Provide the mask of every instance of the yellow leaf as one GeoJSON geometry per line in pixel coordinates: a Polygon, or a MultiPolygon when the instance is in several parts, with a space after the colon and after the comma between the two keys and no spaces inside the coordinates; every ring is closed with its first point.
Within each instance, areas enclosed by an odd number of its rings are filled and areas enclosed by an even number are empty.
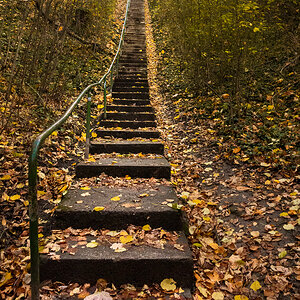
{"type": "Polygon", "coordinates": [[[255,281],[251,284],[250,288],[255,291],[259,290],[261,287],[260,283],[258,282],[260,281],[255,281]]]}
{"type": "Polygon", "coordinates": [[[215,300],[223,300],[224,298],[224,294],[221,292],[215,292],[212,294],[212,298],[215,300]]]}
{"type": "Polygon", "coordinates": [[[6,284],[12,277],[11,273],[9,272],[7,272],[2,278],[0,282],[0,287],[6,284]]]}
{"type": "Polygon", "coordinates": [[[20,199],[20,195],[14,195],[10,197],[10,200],[15,201],[15,200],[19,200],[20,199]]]}
{"type": "Polygon", "coordinates": [[[282,212],[280,215],[280,217],[285,217],[290,215],[286,212],[282,212]]]}
{"type": "Polygon", "coordinates": [[[189,192],[182,192],[180,196],[181,198],[187,200],[190,194],[189,192]]]}
{"type": "Polygon", "coordinates": [[[46,193],[47,192],[38,190],[37,193],[38,196],[42,196],[46,194],[46,193]]]}
{"type": "Polygon", "coordinates": [[[261,30],[260,29],[256,27],[253,29],[253,32],[257,32],[261,30]]]}
{"type": "Polygon", "coordinates": [[[6,180],[10,180],[11,178],[11,176],[7,174],[8,175],[4,175],[4,176],[0,178],[0,180],[4,180],[2,181],[6,180]]]}
{"type": "Polygon", "coordinates": [[[100,211],[104,210],[105,208],[106,207],[98,206],[96,208],[95,206],[93,210],[97,212],[100,211]]]}
{"type": "Polygon", "coordinates": [[[111,200],[112,201],[120,201],[120,196],[114,196],[116,197],[112,197],[111,200]]]}
{"type": "Polygon", "coordinates": [[[284,258],[287,254],[287,251],[285,250],[283,250],[283,251],[279,253],[278,257],[280,258],[284,258]]]}
{"type": "Polygon", "coordinates": [[[236,295],[234,298],[234,300],[248,300],[250,299],[246,296],[242,295],[236,295]]]}
{"type": "Polygon", "coordinates": [[[24,187],[25,185],[23,183],[19,183],[16,187],[20,189],[24,187]]]}
{"type": "Polygon", "coordinates": [[[81,187],[81,190],[90,190],[90,187],[81,187]]]}
{"type": "Polygon", "coordinates": [[[29,205],[29,201],[25,200],[26,201],[23,201],[24,206],[28,206],[29,205]]]}
{"type": "Polygon", "coordinates": [[[91,136],[94,138],[98,137],[97,136],[97,133],[96,132],[92,132],[91,136]]]}
{"type": "Polygon", "coordinates": [[[208,290],[205,288],[199,285],[200,286],[197,286],[198,289],[203,296],[206,297],[208,296],[208,290]]]}
{"type": "Polygon", "coordinates": [[[174,291],[176,288],[176,282],[171,278],[166,278],[168,279],[164,279],[160,284],[161,287],[166,291],[174,291]]]}
{"type": "Polygon", "coordinates": [[[132,241],[133,241],[133,237],[130,235],[126,235],[128,236],[122,236],[120,237],[120,241],[122,244],[126,244],[132,241]]]}
{"type": "Polygon", "coordinates": [[[270,185],[271,183],[271,181],[270,180],[266,180],[265,183],[265,185],[270,185]]]}
{"type": "Polygon", "coordinates": [[[235,154],[241,151],[241,149],[242,148],[238,147],[233,149],[233,153],[235,154]]]}
{"type": "Polygon", "coordinates": [[[256,238],[257,237],[261,234],[260,233],[259,231],[251,231],[250,234],[254,237],[256,238]]]}
{"type": "Polygon", "coordinates": [[[125,178],[126,180],[130,180],[132,178],[128,175],[126,175],[125,178]]]}
{"type": "Polygon", "coordinates": [[[150,195],[146,193],[143,193],[138,196],[143,198],[144,197],[148,197],[150,195]]]}
{"type": "Polygon", "coordinates": [[[57,131],[53,131],[51,135],[56,136],[58,135],[58,132],[57,131]]]}
{"type": "Polygon", "coordinates": [[[92,241],[88,243],[87,243],[86,247],[90,248],[94,248],[98,246],[98,243],[96,241],[92,241]]]}
{"type": "Polygon", "coordinates": [[[145,225],[141,228],[145,231],[150,231],[151,229],[150,225],[148,223],[147,225],[145,225]]]}
{"type": "Polygon", "coordinates": [[[283,228],[286,230],[291,230],[295,229],[294,225],[292,224],[287,224],[283,225],[283,228]]]}

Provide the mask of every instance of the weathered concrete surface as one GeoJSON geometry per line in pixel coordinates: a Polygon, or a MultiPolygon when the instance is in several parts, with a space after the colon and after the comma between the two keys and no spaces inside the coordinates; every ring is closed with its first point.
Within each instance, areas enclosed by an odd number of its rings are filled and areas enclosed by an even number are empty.
{"type": "Polygon", "coordinates": [[[110,141],[112,142],[106,141],[102,141],[100,142],[96,141],[92,141],[90,144],[90,152],[91,154],[98,153],[112,153],[114,152],[123,154],[126,153],[145,153],[143,154],[151,153],[164,155],[164,146],[162,143],[158,142],[154,142],[148,141],[150,142],[130,141],[110,141]]]}
{"type": "Polygon", "coordinates": [[[113,188],[109,187],[93,188],[88,191],[89,196],[85,194],[88,192],[80,189],[71,189],[64,198],[56,211],[56,227],[65,228],[69,227],[78,228],[87,228],[91,227],[95,229],[103,228],[116,229],[126,228],[131,224],[141,226],[148,224],[153,228],[162,227],[167,230],[181,230],[180,213],[166,204],[177,203],[178,199],[172,187],[164,186],[160,186],[156,189],[146,188],[139,189],[127,188],[113,188]],[[97,212],[93,210],[97,205],[105,208],[104,210],[97,212]],[[110,199],[117,196],[121,197],[119,201],[113,201],[110,199]]]}
{"type": "Polygon", "coordinates": [[[128,175],[131,177],[152,178],[150,177],[159,178],[163,178],[170,179],[170,165],[165,158],[157,158],[153,159],[141,158],[140,159],[134,158],[130,159],[126,158],[108,158],[106,159],[102,159],[95,162],[83,162],[79,163],[76,167],[76,176],[80,178],[81,177],[91,177],[98,176],[103,172],[107,174],[107,175],[120,177],[128,175]]]}
{"type": "MultiPolygon", "coordinates": [[[[117,253],[107,245],[100,245],[95,248],[88,248],[84,246],[80,246],[76,247],[77,252],[74,256],[67,253],[56,252],[60,256],[60,260],[55,260],[43,255],[41,257],[41,280],[51,279],[57,281],[67,281],[85,283],[87,282],[94,283],[100,278],[104,278],[118,286],[125,283],[131,283],[137,286],[142,286],[145,284],[159,283],[166,278],[173,278],[179,286],[191,288],[193,275],[192,270],[192,258],[186,238],[181,234],[180,238],[175,242],[183,246],[184,251],[178,250],[171,245],[166,244],[165,249],[159,249],[145,245],[137,246],[124,245],[128,250],[124,252],[117,253]]],[[[88,237],[88,240],[95,240],[95,237],[88,237]]]]}
{"type": "Polygon", "coordinates": [[[111,137],[128,139],[136,137],[149,138],[158,138],[160,137],[160,133],[158,131],[144,130],[96,130],[97,136],[100,137],[111,137]]]}

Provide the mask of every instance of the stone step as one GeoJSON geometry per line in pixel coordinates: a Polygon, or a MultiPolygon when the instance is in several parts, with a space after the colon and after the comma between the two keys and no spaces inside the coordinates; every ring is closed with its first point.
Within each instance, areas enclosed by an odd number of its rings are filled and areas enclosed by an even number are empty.
{"type": "Polygon", "coordinates": [[[96,130],[97,136],[99,137],[106,138],[111,137],[118,138],[129,139],[137,137],[146,138],[158,138],[160,137],[160,133],[158,131],[144,130],[96,130]]]}
{"type": "Polygon", "coordinates": [[[124,78],[135,79],[143,79],[143,80],[147,79],[147,73],[146,71],[140,72],[135,72],[119,71],[118,74],[119,77],[123,78],[126,77],[124,78]]]}
{"type": "MultiPolygon", "coordinates": [[[[123,245],[128,250],[117,254],[112,248],[110,244],[100,244],[94,248],[90,248],[83,246],[79,246],[72,248],[78,242],[67,240],[67,247],[72,250],[77,252],[73,255],[66,252],[59,251],[54,254],[59,255],[60,259],[54,260],[49,256],[41,255],[40,267],[41,281],[50,279],[54,281],[69,282],[88,283],[95,284],[99,278],[103,278],[117,286],[127,283],[130,283],[137,287],[141,287],[145,284],[159,283],[166,278],[172,278],[176,281],[177,285],[183,288],[191,288],[193,280],[193,262],[191,253],[186,239],[183,233],[178,232],[179,236],[177,243],[183,247],[184,251],[177,250],[171,243],[167,243],[163,249],[159,249],[146,245],[134,246],[136,245],[123,245]]],[[[95,236],[87,236],[87,242],[95,240],[95,236]]]]}
{"type": "Polygon", "coordinates": [[[119,68],[119,74],[125,74],[123,73],[130,74],[142,74],[146,75],[147,73],[147,67],[142,65],[138,66],[130,65],[132,66],[127,65],[129,66],[120,65],[119,68]]]}
{"type": "Polygon", "coordinates": [[[161,185],[154,189],[142,187],[130,188],[119,187],[121,188],[107,187],[91,188],[88,192],[89,196],[86,191],[76,188],[71,188],[64,197],[61,203],[55,212],[55,228],[60,228],[64,229],[70,227],[80,229],[92,227],[94,229],[104,228],[114,230],[125,228],[132,224],[138,226],[143,226],[148,224],[153,228],[157,228],[161,227],[167,230],[182,230],[180,213],[165,203],[177,203],[178,199],[172,187],[161,185]],[[120,201],[111,201],[112,197],[120,196],[120,201]],[[101,211],[93,211],[96,206],[105,208],[101,211]],[[139,195],[149,195],[144,198],[139,195]],[[85,196],[80,196],[85,193],[85,196]]]}
{"type": "Polygon", "coordinates": [[[100,159],[95,162],[83,162],[79,163],[76,167],[76,175],[78,178],[99,176],[102,172],[110,176],[119,177],[123,177],[127,175],[133,178],[152,178],[150,177],[159,178],[163,178],[170,179],[170,165],[165,158],[121,158],[112,158],[100,159]]]}
{"type": "Polygon", "coordinates": [[[135,99],[128,99],[124,100],[120,99],[114,99],[113,102],[113,104],[120,105],[135,106],[133,105],[140,106],[146,106],[151,104],[150,101],[151,100],[135,99]]]}
{"type": "Polygon", "coordinates": [[[112,87],[119,86],[140,86],[149,87],[147,79],[141,80],[143,79],[137,80],[133,79],[129,79],[117,77],[114,81],[114,86],[112,87]]]}
{"type": "Polygon", "coordinates": [[[114,153],[112,152],[124,154],[129,153],[142,153],[146,154],[148,153],[159,154],[163,155],[164,153],[164,146],[163,144],[159,142],[125,141],[100,141],[102,142],[95,141],[91,141],[90,146],[90,152],[91,154],[100,153],[114,153]]]}
{"type": "Polygon", "coordinates": [[[149,93],[147,92],[117,92],[113,91],[112,94],[112,96],[115,100],[115,98],[122,99],[149,99],[149,93]]]}
{"type": "Polygon", "coordinates": [[[106,116],[107,118],[107,120],[120,120],[141,121],[155,121],[155,115],[152,113],[134,112],[111,112],[107,112],[106,116]]]}
{"type": "Polygon", "coordinates": [[[154,111],[153,107],[149,106],[137,106],[131,105],[133,106],[125,105],[108,105],[107,108],[107,112],[111,111],[126,112],[149,112],[154,113],[154,111]]]}
{"type": "Polygon", "coordinates": [[[119,68],[122,69],[120,68],[124,67],[128,69],[143,69],[141,70],[147,69],[147,62],[142,62],[144,61],[138,62],[125,62],[123,61],[119,63],[119,68]]]}
{"type": "Polygon", "coordinates": [[[139,128],[156,127],[156,122],[154,121],[129,121],[123,120],[125,121],[109,120],[101,120],[100,122],[100,126],[109,128],[113,127],[130,128],[137,129],[139,128]]]}
{"type": "Polygon", "coordinates": [[[122,86],[119,87],[113,86],[113,92],[144,92],[149,93],[149,87],[142,87],[144,86],[137,87],[134,85],[126,87],[122,86]]]}
{"type": "Polygon", "coordinates": [[[122,57],[119,61],[119,62],[121,65],[126,64],[134,64],[134,65],[136,64],[143,63],[147,65],[147,59],[145,58],[124,58],[122,57]]]}

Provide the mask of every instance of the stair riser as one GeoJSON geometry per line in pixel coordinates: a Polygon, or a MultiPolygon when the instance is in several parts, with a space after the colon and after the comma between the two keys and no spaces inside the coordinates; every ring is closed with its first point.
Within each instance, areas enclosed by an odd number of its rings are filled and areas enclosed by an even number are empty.
{"type": "Polygon", "coordinates": [[[107,111],[111,111],[126,112],[149,112],[154,113],[154,109],[150,106],[126,106],[111,105],[107,106],[107,111]]]}
{"type": "Polygon", "coordinates": [[[145,121],[155,121],[155,115],[150,113],[107,113],[107,120],[120,120],[145,121]]]}
{"type": "Polygon", "coordinates": [[[42,257],[40,267],[41,281],[51,279],[54,281],[68,282],[87,283],[95,284],[99,278],[103,278],[117,286],[128,283],[141,287],[145,284],[159,283],[166,278],[173,278],[179,286],[191,288],[193,280],[192,273],[193,266],[191,260],[187,259],[177,260],[168,259],[148,260],[143,260],[143,252],[138,260],[114,260],[109,258],[101,260],[94,259],[78,260],[74,258],[68,260],[64,259],[57,261],[46,260],[42,257]]]}
{"type": "Polygon", "coordinates": [[[137,137],[146,138],[158,138],[160,137],[160,133],[155,131],[149,131],[151,132],[143,131],[127,131],[123,130],[117,131],[118,130],[112,131],[97,130],[96,132],[98,137],[104,137],[102,138],[109,136],[113,137],[118,138],[128,139],[137,137]]]}
{"type": "Polygon", "coordinates": [[[76,228],[76,229],[91,228],[95,229],[104,228],[114,230],[122,229],[126,228],[130,225],[133,224],[137,226],[143,226],[148,223],[152,228],[157,228],[161,227],[166,230],[173,231],[178,231],[182,229],[181,224],[180,216],[174,209],[174,213],[170,212],[142,213],[135,214],[123,212],[123,213],[118,212],[114,213],[110,212],[107,215],[104,211],[100,214],[96,212],[89,212],[91,213],[83,212],[57,212],[55,218],[55,228],[65,229],[69,227],[76,228]]]}
{"type": "Polygon", "coordinates": [[[98,145],[92,144],[90,146],[90,152],[91,154],[100,153],[112,153],[114,152],[123,154],[130,153],[142,153],[146,154],[148,153],[159,154],[163,155],[164,153],[164,148],[163,144],[156,143],[154,144],[141,145],[135,144],[130,145],[112,144],[96,144],[98,145]]]}
{"type": "Polygon", "coordinates": [[[114,87],[122,87],[120,86],[128,87],[135,86],[139,87],[141,86],[149,88],[148,81],[149,80],[134,80],[118,78],[114,81],[114,87]]]}
{"type": "MultiPolygon", "coordinates": [[[[149,88],[147,87],[134,87],[130,86],[132,87],[113,87],[113,92],[145,92],[149,93],[149,88]]],[[[133,86],[135,86],[134,84],[133,86]]]]}
{"type": "Polygon", "coordinates": [[[123,67],[124,67],[131,70],[136,70],[137,68],[137,70],[141,69],[143,70],[147,70],[147,63],[143,62],[131,63],[133,62],[126,63],[128,62],[120,62],[119,67],[121,71],[122,66],[123,67]]]}
{"type": "Polygon", "coordinates": [[[154,122],[149,121],[145,122],[141,121],[131,121],[133,122],[127,121],[118,121],[120,122],[112,121],[103,120],[100,122],[100,126],[111,128],[109,127],[115,127],[130,128],[134,129],[141,128],[152,127],[156,127],[156,123],[154,122]]]}
{"type": "Polygon", "coordinates": [[[159,178],[163,178],[170,179],[170,167],[168,166],[122,166],[114,165],[110,166],[92,165],[76,165],[76,176],[79,178],[87,178],[101,175],[102,172],[110,176],[119,177],[124,177],[127,175],[133,178],[152,178],[150,177],[159,178]]]}
{"type": "Polygon", "coordinates": [[[149,98],[149,93],[125,93],[117,92],[113,92],[112,95],[113,99],[117,98],[120,99],[144,99],[148,100],[149,98]]]}
{"type": "Polygon", "coordinates": [[[141,106],[149,105],[151,104],[149,100],[138,100],[134,99],[130,100],[124,100],[114,99],[113,104],[120,105],[125,105],[123,106],[127,105],[130,106],[134,105],[141,106]]]}

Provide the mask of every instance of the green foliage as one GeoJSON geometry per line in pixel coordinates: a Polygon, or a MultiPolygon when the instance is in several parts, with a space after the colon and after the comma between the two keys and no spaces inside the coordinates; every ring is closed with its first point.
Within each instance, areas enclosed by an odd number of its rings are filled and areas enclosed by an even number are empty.
{"type": "Polygon", "coordinates": [[[160,73],[168,83],[163,87],[190,100],[184,102],[183,109],[196,119],[209,118],[213,120],[222,145],[230,152],[230,147],[241,147],[245,154],[253,157],[263,153],[276,159],[278,153],[287,156],[289,161],[297,156],[296,151],[297,138],[296,125],[299,120],[298,73],[297,65],[299,58],[299,8],[295,0],[282,1],[264,0],[150,0],[155,36],[161,59],[160,73]],[[274,107],[272,111],[267,110],[270,106],[274,107]]]}
{"type": "Polygon", "coordinates": [[[15,107],[23,106],[25,101],[42,108],[40,112],[47,111],[49,102],[54,100],[59,107],[65,103],[61,100],[66,94],[73,95],[76,90],[80,90],[89,82],[99,79],[110,61],[114,51],[119,32],[119,24],[114,23],[114,14],[116,6],[116,1],[102,0],[90,0],[84,1],[74,0],[36,0],[32,1],[20,0],[14,0],[8,1],[0,0],[0,63],[1,72],[0,79],[0,103],[2,115],[1,120],[8,119],[13,112],[15,107]],[[115,38],[111,43],[111,37],[115,38]]]}

